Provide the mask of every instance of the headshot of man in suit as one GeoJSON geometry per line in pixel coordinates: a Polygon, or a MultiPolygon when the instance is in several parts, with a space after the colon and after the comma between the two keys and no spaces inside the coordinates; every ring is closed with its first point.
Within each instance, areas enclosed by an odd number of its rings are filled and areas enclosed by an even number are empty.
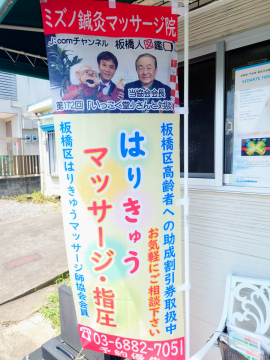
{"type": "MultiPolygon", "coordinates": [[[[149,103],[152,101],[166,100],[169,101],[171,100],[171,88],[156,79],[157,71],[158,70],[156,57],[148,53],[144,53],[139,56],[135,61],[135,65],[138,76],[138,80],[130,83],[126,84],[124,88],[124,99],[130,100],[145,100],[149,103]],[[129,94],[133,91],[130,89],[138,89],[140,88],[159,91],[161,89],[165,89],[161,91],[164,95],[163,98],[138,98],[140,97],[135,98],[129,94]]],[[[158,110],[151,110],[148,112],[152,113],[161,112],[158,110]]],[[[136,110],[133,112],[142,112],[136,110]]],[[[172,111],[163,111],[166,112],[174,112],[172,111]]]]}
{"type": "MultiPolygon", "coordinates": [[[[111,96],[111,95],[114,90],[116,86],[116,84],[111,80],[115,74],[116,71],[118,67],[118,61],[114,54],[108,51],[105,51],[100,53],[97,57],[98,68],[99,72],[99,91],[101,91],[104,95],[111,96]]],[[[121,93],[118,97],[119,101],[123,99],[123,93],[121,93]]],[[[124,84],[122,84],[122,89],[124,88],[124,84]]]]}

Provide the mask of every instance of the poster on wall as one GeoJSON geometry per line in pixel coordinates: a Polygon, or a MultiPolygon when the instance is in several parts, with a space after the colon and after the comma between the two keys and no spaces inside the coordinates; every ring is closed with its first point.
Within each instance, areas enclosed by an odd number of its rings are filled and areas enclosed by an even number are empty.
{"type": "Polygon", "coordinates": [[[109,8],[109,2],[48,0],[41,3],[53,104],[55,131],[66,245],[71,282],[82,348],[130,359],[147,360],[184,359],[184,329],[182,293],[177,291],[177,286],[182,284],[181,266],[181,208],[175,204],[180,195],[179,116],[173,113],[175,105],[179,105],[176,66],[177,16],[171,14],[171,8],[142,6],[117,3],[115,8],[109,8]]]}
{"type": "Polygon", "coordinates": [[[234,117],[234,137],[233,160],[233,179],[232,184],[239,186],[266,187],[270,187],[270,92],[270,62],[263,63],[241,68],[235,70],[235,94],[234,117]]]}

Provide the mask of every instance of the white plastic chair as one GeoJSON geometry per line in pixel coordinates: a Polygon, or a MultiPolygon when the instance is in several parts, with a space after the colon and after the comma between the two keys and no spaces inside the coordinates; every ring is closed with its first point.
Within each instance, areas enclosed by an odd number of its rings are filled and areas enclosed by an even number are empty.
{"type": "Polygon", "coordinates": [[[207,344],[189,359],[192,360],[201,360],[211,348],[216,346],[216,342],[220,334],[228,323],[232,325],[240,326],[238,322],[248,322],[253,321],[255,329],[251,330],[254,332],[263,335],[268,331],[270,324],[270,280],[259,279],[237,276],[230,273],[227,276],[223,310],[221,319],[216,331],[210,340],[206,343],[207,344]],[[234,309],[237,305],[238,309],[234,309]],[[236,325],[236,319],[238,323],[236,325]]]}

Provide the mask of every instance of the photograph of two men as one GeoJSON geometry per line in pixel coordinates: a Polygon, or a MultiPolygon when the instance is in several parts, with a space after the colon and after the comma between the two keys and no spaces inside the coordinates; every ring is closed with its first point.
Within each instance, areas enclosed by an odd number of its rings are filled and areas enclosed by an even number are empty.
{"type": "Polygon", "coordinates": [[[173,113],[175,101],[175,94],[178,90],[177,76],[171,74],[176,74],[176,68],[172,67],[173,59],[176,53],[174,42],[153,39],[129,38],[97,38],[93,36],[83,36],[66,34],[46,35],[46,42],[54,113],[163,113],[173,113]]]}

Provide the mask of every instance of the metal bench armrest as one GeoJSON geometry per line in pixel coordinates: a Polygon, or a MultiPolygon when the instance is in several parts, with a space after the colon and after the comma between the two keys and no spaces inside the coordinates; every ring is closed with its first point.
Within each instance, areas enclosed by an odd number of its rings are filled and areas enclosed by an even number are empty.
{"type": "Polygon", "coordinates": [[[231,280],[233,275],[232,273],[227,274],[225,294],[223,310],[222,315],[220,322],[216,331],[210,340],[196,353],[189,359],[192,360],[201,360],[206,354],[214,345],[220,334],[224,329],[225,327],[228,314],[229,303],[230,293],[231,280]]]}
{"type": "Polygon", "coordinates": [[[203,348],[202,348],[189,359],[191,360],[201,360],[206,354],[214,345],[219,336],[220,332],[215,332],[215,333],[209,341],[205,344],[203,348]]]}

